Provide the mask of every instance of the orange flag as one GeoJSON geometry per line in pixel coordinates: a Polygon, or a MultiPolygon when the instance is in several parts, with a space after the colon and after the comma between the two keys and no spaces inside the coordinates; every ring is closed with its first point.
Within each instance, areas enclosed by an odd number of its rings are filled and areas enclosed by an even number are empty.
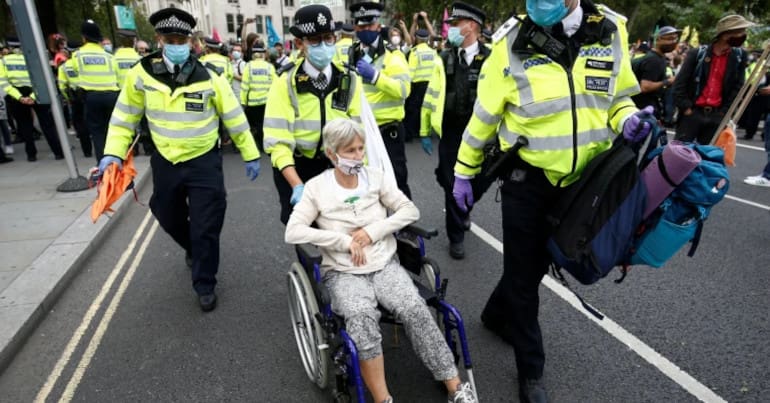
{"type": "Polygon", "coordinates": [[[133,161],[133,145],[129,150],[124,162],[121,170],[116,163],[112,163],[106,170],[97,185],[97,197],[92,204],[91,215],[91,219],[95,224],[99,216],[107,212],[113,212],[111,207],[128,189],[137,173],[133,161]]]}

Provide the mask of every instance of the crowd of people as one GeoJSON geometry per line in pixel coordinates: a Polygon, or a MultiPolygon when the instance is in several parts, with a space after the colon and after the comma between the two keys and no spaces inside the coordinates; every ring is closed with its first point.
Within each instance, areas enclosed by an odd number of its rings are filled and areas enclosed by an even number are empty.
{"type": "MultiPolygon", "coordinates": [[[[268,154],[288,243],[312,242],[323,249],[324,283],[330,290],[333,307],[347,319],[351,337],[361,346],[362,376],[377,402],[393,402],[384,380],[376,304],[390,306],[406,325],[418,353],[437,379],[445,382],[451,402],[475,401],[468,384],[460,380],[453,362],[427,312],[395,257],[393,232],[417,219],[419,211],[411,200],[405,144],[417,138],[425,154],[433,154],[433,134],[439,136],[436,178],[444,192],[446,229],[451,259],[463,259],[472,208],[496,179],[500,184],[504,249],[503,274],[481,313],[483,325],[514,347],[521,402],[545,402],[545,354],[538,320],[540,283],[549,266],[547,213],[589,162],[621,136],[630,143],[642,142],[654,128],[650,116],[675,129],[678,140],[708,143],[747,75],[752,56],[742,46],[751,23],[739,15],[728,15],[718,22],[714,39],[707,45],[688,49],[676,27],[665,26],[656,31],[654,42],[629,46],[625,17],[587,0],[527,0],[527,16],[510,18],[493,34],[485,12],[469,3],[453,3],[446,38],[439,36],[426,12],[414,13],[408,29],[402,15],[389,27],[382,25],[383,5],[371,1],[350,6],[350,23],[335,22],[327,6],[305,5],[294,14],[293,41],[267,46],[258,34],[247,32],[251,19],[244,21],[242,41],[226,44],[195,31],[196,20],[182,9],[159,10],[148,19],[158,33],[152,48],[129,31],[119,31],[116,50],[93,21],[83,22],[81,43],[56,35],[50,39],[51,64],[84,156],[95,156],[100,174],[113,163],[121,167],[137,136],[151,160],[154,187],[149,207],[162,227],[183,250],[200,307],[205,312],[215,309],[220,236],[226,207],[221,148],[231,144],[242,157],[249,180],[259,176],[261,155],[268,154]],[[393,182],[364,165],[365,138],[361,124],[367,102],[393,168],[393,182]],[[529,144],[496,170],[492,179],[486,174],[493,155],[508,152],[524,136],[529,144]]],[[[47,105],[37,104],[17,39],[5,38],[10,51],[0,65],[0,87],[4,91],[9,114],[0,121],[5,146],[0,161],[10,161],[12,129],[25,144],[28,161],[36,161],[32,111],[56,159],[63,157],[47,105]]],[[[770,82],[764,81],[743,123],[747,138],[753,137],[770,95],[770,82]]],[[[770,162],[763,173],[746,183],[770,187],[770,162]]]]}

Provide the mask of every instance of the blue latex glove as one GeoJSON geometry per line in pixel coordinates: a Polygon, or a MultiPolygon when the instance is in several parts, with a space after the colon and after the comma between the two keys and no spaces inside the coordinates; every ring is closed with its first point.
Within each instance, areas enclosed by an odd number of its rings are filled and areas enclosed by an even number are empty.
{"type": "Polygon", "coordinates": [[[293,206],[297,204],[301,199],[303,192],[304,188],[304,184],[301,184],[294,186],[292,190],[292,194],[290,200],[290,204],[293,206]]]}
{"type": "Polygon", "coordinates": [[[430,137],[421,137],[421,142],[422,148],[425,153],[429,155],[432,155],[433,147],[432,142],[430,137]]]}
{"type": "Polygon", "coordinates": [[[253,181],[258,177],[260,170],[260,163],[259,159],[256,159],[256,160],[245,162],[246,168],[246,176],[252,181],[253,181]]]}
{"type": "Polygon", "coordinates": [[[359,60],[356,65],[356,72],[361,76],[364,81],[368,83],[373,83],[375,79],[377,74],[377,70],[369,63],[364,60],[359,60]]]}
{"type": "Polygon", "coordinates": [[[471,184],[470,179],[466,179],[455,177],[453,185],[453,196],[457,205],[461,211],[467,213],[470,207],[472,207],[474,203],[473,193],[471,184]]]}
{"type": "Polygon", "coordinates": [[[654,106],[648,106],[643,109],[635,113],[625,121],[623,129],[623,136],[629,143],[637,143],[641,142],[652,132],[653,128],[657,126],[654,115],[654,106]]]}
{"type": "Polygon", "coordinates": [[[119,169],[122,169],[122,160],[114,156],[106,155],[101,159],[99,163],[98,168],[97,178],[100,178],[112,163],[116,163],[119,169]]]}

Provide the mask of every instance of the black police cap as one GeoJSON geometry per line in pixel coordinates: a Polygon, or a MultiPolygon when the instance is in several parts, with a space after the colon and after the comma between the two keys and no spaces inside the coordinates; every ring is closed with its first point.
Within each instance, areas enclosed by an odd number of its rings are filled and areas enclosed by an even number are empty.
{"type": "Polygon", "coordinates": [[[330,10],[327,6],[315,4],[302,7],[295,14],[294,18],[295,24],[290,29],[291,34],[298,38],[303,38],[311,36],[333,32],[337,29],[330,10]]]}
{"type": "Polygon", "coordinates": [[[204,37],[204,42],[206,46],[211,48],[218,49],[222,47],[222,42],[218,41],[211,37],[204,37]]]}
{"type": "Polygon", "coordinates": [[[415,31],[415,35],[417,39],[423,40],[427,40],[430,38],[430,34],[428,30],[424,29],[419,29],[415,31]]]}
{"type": "Polygon", "coordinates": [[[368,25],[376,22],[381,15],[384,8],[383,5],[375,2],[359,2],[348,7],[352,14],[352,17],[357,25],[368,25]]]}
{"type": "Polygon", "coordinates": [[[174,34],[186,36],[190,36],[191,35],[196,24],[194,17],[190,14],[183,10],[175,8],[165,8],[154,13],[149,17],[149,21],[154,27],[156,32],[163,35],[168,34],[174,34]]]}
{"type": "Polygon", "coordinates": [[[9,36],[7,37],[6,38],[6,46],[13,48],[21,47],[20,46],[20,41],[17,37],[13,36],[9,36]]]}
{"type": "Polygon", "coordinates": [[[103,38],[98,25],[94,21],[89,19],[83,22],[81,26],[81,34],[86,40],[93,42],[100,42],[103,38]]]}
{"type": "Polygon", "coordinates": [[[472,5],[458,1],[452,4],[452,9],[450,17],[445,22],[450,22],[461,19],[469,19],[474,21],[483,26],[486,18],[486,14],[480,9],[472,5]]]}

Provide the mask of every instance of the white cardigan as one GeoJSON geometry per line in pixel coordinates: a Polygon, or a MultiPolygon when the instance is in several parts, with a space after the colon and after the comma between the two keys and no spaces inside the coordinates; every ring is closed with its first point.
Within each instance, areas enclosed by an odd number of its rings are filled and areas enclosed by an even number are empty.
{"type": "Polygon", "coordinates": [[[383,172],[364,166],[369,181],[368,190],[353,205],[339,200],[329,188],[324,174],[319,174],[306,183],[301,200],[294,208],[286,227],[285,242],[293,244],[311,243],[320,247],[322,254],[322,271],[335,270],[358,274],[369,273],[383,269],[393,258],[396,252],[396,240],[393,233],[416,221],[419,217],[419,209],[397,187],[395,181],[384,180],[383,172]],[[359,228],[363,228],[372,240],[372,244],[364,248],[367,264],[360,266],[353,266],[349,247],[352,241],[351,233],[359,228]],[[318,228],[310,227],[314,222],[318,228]],[[388,210],[393,213],[388,216],[388,210]]]}

